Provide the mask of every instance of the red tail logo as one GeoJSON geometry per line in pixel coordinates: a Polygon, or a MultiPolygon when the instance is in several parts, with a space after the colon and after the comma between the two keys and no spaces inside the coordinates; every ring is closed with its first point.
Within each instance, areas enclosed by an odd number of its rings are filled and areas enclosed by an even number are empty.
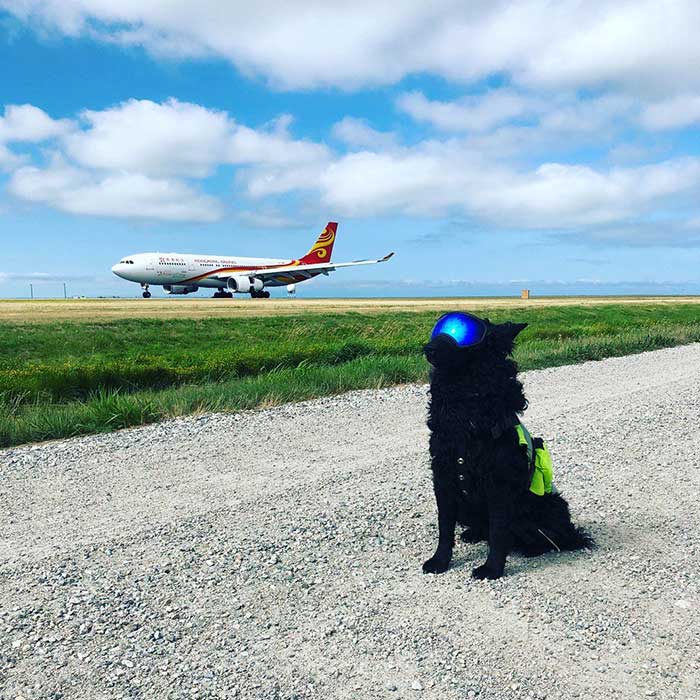
{"type": "Polygon", "coordinates": [[[316,242],[309,252],[298,261],[303,264],[313,264],[317,263],[330,262],[338,224],[335,222],[329,222],[318,238],[316,242]]]}

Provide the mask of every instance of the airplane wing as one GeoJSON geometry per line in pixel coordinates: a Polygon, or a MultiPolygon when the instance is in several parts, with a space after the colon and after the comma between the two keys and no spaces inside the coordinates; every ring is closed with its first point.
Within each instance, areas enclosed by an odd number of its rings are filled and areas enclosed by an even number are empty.
{"type": "Polygon", "coordinates": [[[274,268],[263,268],[250,272],[250,275],[263,279],[277,275],[293,272],[320,273],[327,274],[338,268],[345,267],[380,263],[389,260],[394,254],[393,252],[377,260],[365,260],[341,263],[320,263],[297,265],[287,265],[274,268]]]}
{"type": "MultiPolygon", "coordinates": [[[[387,261],[395,254],[393,252],[380,259],[374,260],[365,260],[341,263],[321,263],[289,265],[284,265],[276,267],[261,268],[252,270],[246,270],[244,274],[247,276],[254,277],[264,280],[287,274],[303,272],[306,276],[314,273],[319,274],[327,274],[339,268],[353,266],[375,264],[387,261]]],[[[217,278],[224,279],[234,275],[230,272],[217,274],[217,278]]]]}

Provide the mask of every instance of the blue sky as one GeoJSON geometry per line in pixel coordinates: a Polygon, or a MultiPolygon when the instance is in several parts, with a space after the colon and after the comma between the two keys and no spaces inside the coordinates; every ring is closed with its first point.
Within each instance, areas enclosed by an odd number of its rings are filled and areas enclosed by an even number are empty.
{"type": "Polygon", "coordinates": [[[0,0],[0,235],[4,253],[0,268],[0,297],[26,296],[31,282],[37,295],[60,295],[63,280],[74,295],[137,295],[137,287],[112,276],[108,268],[124,254],[152,250],[282,257],[302,255],[328,219],[341,222],[334,258],[348,260],[398,253],[389,264],[342,272],[298,288],[303,296],[511,294],[526,286],[536,293],[700,293],[700,73],[700,50],[691,30],[700,25],[700,6],[694,2],[560,2],[554,7],[543,0],[471,3],[405,1],[399,11],[372,3],[303,2],[246,4],[125,0],[111,8],[96,0],[0,0]]]}

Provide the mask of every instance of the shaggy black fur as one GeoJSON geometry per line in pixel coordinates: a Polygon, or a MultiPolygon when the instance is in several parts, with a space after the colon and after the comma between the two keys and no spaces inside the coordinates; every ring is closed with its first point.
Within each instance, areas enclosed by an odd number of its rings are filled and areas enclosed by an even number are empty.
{"type": "Polygon", "coordinates": [[[517,379],[517,366],[510,357],[516,336],[527,324],[492,324],[485,318],[489,331],[484,341],[473,347],[459,348],[451,338],[440,334],[423,349],[432,367],[430,389],[431,395],[428,424],[431,431],[430,444],[434,490],[438,509],[439,541],[435,554],[422,565],[424,573],[443,573],[451,563],[456,523],[466,527],[460,538],[465,542],[488,541],[489,550],[486,562],[471,572],[476,579],[496,579],[503,575],[507,555],[513,549],[527,556],[536,556],[555,549],[574,550],[594,545],[590,536],[571,522],[568,504],[561,495],[555,493],[538,496],[529,491],[530,479],[526,448],[520,446],[515,428],[516,414],[521,414],[527,406],[521,382],[517,379]]]}

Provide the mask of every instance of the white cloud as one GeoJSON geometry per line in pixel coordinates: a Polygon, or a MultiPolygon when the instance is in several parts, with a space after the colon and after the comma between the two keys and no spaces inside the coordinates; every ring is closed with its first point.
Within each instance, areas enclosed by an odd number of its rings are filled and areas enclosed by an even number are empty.
{"type": "Polygon", "coordinates": [[[20,165],[22,161],[22,158],[13,153],[0,142],[0,172],[5,171],[9,171],[20,165]]]}
{"type": "MultiPolygon", "coordinates": [[[[74,214],[183,221],[215,221],[224,215],[223,202],[202,192],[192,181],[211,177],[221,164],[233,168],[239,202],[231,202],[240,220],[251,226],[288,226],[295,215],[289,213],[288,201],[300,200],[307,210],[324,208],[332,216],[408,215],[413,216],[462,216],[495,227],[571,230],[633,221],[664,207],[674,207],[688,219],[696,218],[700,158],[679,158],[646,164],[612,167],[566,162],[551,155],[552,143],[573,148],[588,140],[599,145],[618,123],[632,124],[637,118],[638,101],[619,95],[603,95],[577,102],[568,92],[550,103],[529,93],[510,90],[457,102],[456,118],[442,122],[450,131],[460,129],[465,113],[470,117],[467,132],[400,147],[393,133],[379,132],[364,120],[348,117],[332,126],[332,136],[349,144],[348,152],[336,154],[323,144],[290,136],[291,117],[287,114],[257,129],[241,124],[227,113],[172,99],[160,104],[145,100],[130,100],[107,110],[83,112],[80,123],[48,128],[57,123],[45,114],[25,136],[57,133],[54,155],[45,165],[35,153],[23,164],[0,144],[0,167],[15,168],[7,189],[15,197],[74,214]],[[531,125],[510,124],[515,113],[530,115],[531,125]],[[279,210],[281,196],[285,199],[285,211],[279,210]],[[257,201],[255,211],[245,199],[257,201]]],[[[419,95],[419,103],[427,120],[436,104],[440,115],[449,103],[434,103],[419,95]]]]}
{"type": "Polygon", "coordinates": [[[444,131],[484,131],[513,119],[536,113],[544,108],[541,100],[525,96],[510,90],[494,90],[484,94],[472,95],[453,102],[433,101],[429,100],[419,91],[407,93],[399,97],[397,105],[400,110],[408,114],[416,121],[429,123],[444,131]]]}
{"type": "Polygon", "coordinates": [[[0,5],[30,24],[73,36],[86,35],[126,45],[144,46],[155,53],[178,57],[218,56],[230,61],[244,72],[261,75],[283,88],[338,86],[345,88],[394,83],[409,74],[430,73],[461,82],[472,82],[494,74],[508,74],[517,85],[575,88],[611,85],[642,93],[676,94],[700,85],[700,44],[697,40],[697,28],[700,24],[700,4],[693,0],[618,2],[607,0],[561,0],[555,4],[547,0],[478,0],[471,2],[404,0],[398,12],[395,4],[359,0],[353,4],[317,0],[282,3],[273,0],[261,0],[255,4],[209,0],[183,0],[175,4],[167,0],[107,2],[103,0],[0,0],[0,5]]]}
{"type": "Polygon", "coordinates": [[[324,145],[302,140],[293,140],[284,128],[271,133],[253,129],[240,124],[235,130],[228,142],[225,158],[228,163],[236,164],[277,165],[281,166],[292,165],[300,165],[328,160],[330,153],[324,145]]]}
{"type": "Polygon", "coordinates": [[[83,166],[104,169],[136,171],[151,176],[175,176],[205,177],[221,164],[263,164],[284,165],[309,162],[327,158],[327,149],[322,145],[292,138],[288,132],[289,118],[282,118],[272,123],[272,129],[256,130],[235,122],[227,113],[172,99],[162,103],[133,99],[103,111],[84,111],[81,116],[88,129],[72,132],[65,140],[68,155],[83,166]]]}
{"type": "Polygon", "coordinates": [[[380,132],[364,119],[348,116],[331,126],[330,135],[344,152],[335,154],[326,144],[292,137],[289,114],[263,126],[240,124],[230,113],[172,99],[162,103],[134,99],[101,111],[84,110],[77,123],[53,118],[32,105],[8,107],[0,121],[0,169],[15,171],[8,190],[16,196],[74,213],[207,221],[223,216],[222,202],[201,192],[191,181],[209,178],[225,165],[233,170],[238,194],[256,200],[261,209],[234,203],[248,225],[287,225],[289,217],[273,207],[281,196],[301,193],[310,208],[324,207],[346,216],[393,214],[440,216],[454,213],[498,226],[564,229],[607,226],[613,237],[629,222],[663,207],[685,207],[686,219],[697,220],[698,158],[663,159],[669,148],[652,144],[639,130],[667,130],[700,124],[700,47],[695,30],[700,24],[700,4],[694,0],[657,1],[567,0],[477,0],[470,2],[405,0],[400,7],[363,0],[350,4],[313,0],[283,3],[261,0],[253,6],[241,2],[141,0],[0,0],[0,6],[44,31],[144,47],[155,54],[183,58],[220,56],[248,75],[261,76],[282,89],[333,87],[348,89],[395,83],[407,75],[430,74],[467,86],[497,75],[505,87],[450,100],[435,100],[420,91],[398,96],[397,110],[443,135],[405,148],[394,132],[380,132]],[[62,156],[44,167],[35,155],[13,153],[6,144],[51,139],[62,156]],[[608,157],[580,155],[585,146],[611,147],[608,157]]]}
{"type": "Polygon", "coordinates": [[[248,169],[240,173],[238,178],[250,197],[259,198],[282,194],[295,191],[306,190],[317,190],[320,177],[329,165],[324,162],[283,167],[256,167],[248,169]]]}
{"type": "Polygon", "coordinates": [[[355,216],[388,213],[430,214],[437,212],[459,199],[460,184],[468,176],[466,168],[457,173],[449,167],[449,156],[442,157],[433,155],[424,148],[391,153],[360,152],[345,156],[326,169],[321,175],[320,184],[323,201],[330,207],[343,213],[355,216]]]}
{"type": "MultiPolygon", "coordinates": [[[[24,113],[35,116],[33,130],[24,122],[24,132],[19,129],[16,113],[8,109],[13,136],[38,138],[50,134],[61,136],[59,156],[47,167],[28,165],[16,172],[9,185],[9,192],[19,198],[45,204],[70,213],[177,220],[213,221],[223,216],[220,201],[195,191],[183,178],[202,179],[211,176],[220,165],[239,166],[238,177],[251,195],[260,196],[302,187],[306,181],[313,187],[321,167],[329,162],[331,154],[326,145],[293,138],[289,133],[291,117],[285,114],[259,130],[237,123],[228,113],[172,99],[162,103],[133,99],[101,111],[83,111],[78,125],[54,121],[35,107],[25,106],[24,113]]],[[[10,170],[19,168],[23,161],[0,144],[0,168],[10,170]]]]}
{"type": "Polygon", "coordinates": [[[59,157],[48,168],[42,169],[31,166],[20,168],[13,174],[8,187],[10,193],[21,199],[50,206],[58,210],[74,214],[127,218],[209,222],[222,218],[223,212],[220,204],[215,198],[199,193],[180,181],[169,179],[157,179],[136,173],[119,173],[100,176],[66,165],[59,157]]]}
{"type": "Polygon", "coordinates": [[[65,134],[73,128],[73,124],[68,120],[54,120],[42,110],[32,105],[25,104],[23,105],[9,105],[5,107],[4,116],[0,118],[0,143],[15,142],[41,142],[65,134]]]}
{"type": "Polygon", "coordinates": [[[628,123],[638,111],[637,102],[623,95],[609,94],[582,99],[567,93],[542,94],[538,95],[506,89],[466,96],[453,101],[431,101],[418,91],[401,95],[397,101],[397,107],[416,121],[430,124],[440,130],[448,132],[468,132],[482,134],[475,143],[483,146],[514,141],[523,141],[522,146],[561,134],[583,135],[594,131],[599,139],[602,132],[617,124],[628,123]]]}
{"type": "Polygon", "coordinates": [[[676,129],[692,125],[700,125],[700,94],[685,94],[676,97],[649,104],[645,109],[641,117],[642,125],[649,129],[654,130],[676,129]]]}
{"type": "Polygon", "coordinates": [[[544,130],[550,132],[554,131],[571,134],[593,132],[599,137],[602,132],[614,126],[621,126],[629,123],[638,111],[639,106],[636,101],[624,95],[614,94],[607,94],[598,97],[582,99],[571,97],[555,100],[553,105],[549,109],[544,109],[539,125],[544,130]]]}
{"type": "Polygon", "coordinates": [[[221,162],[221,152],[232,130],[232,125],[225,113],[207,109],[198,105],[170,100],[162,104],[146,100],[131,100],[104,111],[83,111],[81,118],[88,128],[73,132],[65,140],[67,154],[82,165],[93,168],[135,171],[152,176],[186,175],[200,177],[208,175],[216,163],[221,162]]]}
{"type": "Polygon", "coordinates": [[[7,147],[7,143],[39,143],[66,134],[73,128],[73,124],[68,120],[54,120],[42,110],[32,105],[27,104],[23,105],[7,105],[4,110],[4,116],[0,116],[0,171],[11,171],[25,162],[26,158],[15,153],[7,147]]]}
{"type": "Polygon", "coordinates": [[[332,136],[352,148],[387,149],[394,147],[396,144],[396,138],[395,134],[376,130],[370,126],[366,120],[347,116],[340,121],[335,123],[332,128],[332,136]]]}
{"type": "Polygon", "coordinates": [[[490,190],[478,192],[477,206],[493,221],[505,221],[517,225],[538,228],[566,228],[626,220],[648,212],[650,208],[667,198],[692,192],[696,188],[700,173],[700,159],[685,158],[634,168],[616,168],[606,171],[599,171],[587,166],[555,164],[543,164],[535,172],[510,178],[499,191],[490,190]]]}
{"type": "Polygon", "coordinates": [[[523,228],[561,229],[619,221],[642,215],[659,203],[697,190],[700,177],[700,160],[693,158],[677,159],[646,166],[600,170],[586,166],[552,163],[544,164],[532,171],[519,171],[482,160],[456,141],[442,143],[429,142],[418,147],[393,153],[356,153],[345,156],[325,170],[320,179],[322,201],[343,214],[352,216],[397,213],[420,215],[443,215],[457,211],[496,225],[523,228]]]}

